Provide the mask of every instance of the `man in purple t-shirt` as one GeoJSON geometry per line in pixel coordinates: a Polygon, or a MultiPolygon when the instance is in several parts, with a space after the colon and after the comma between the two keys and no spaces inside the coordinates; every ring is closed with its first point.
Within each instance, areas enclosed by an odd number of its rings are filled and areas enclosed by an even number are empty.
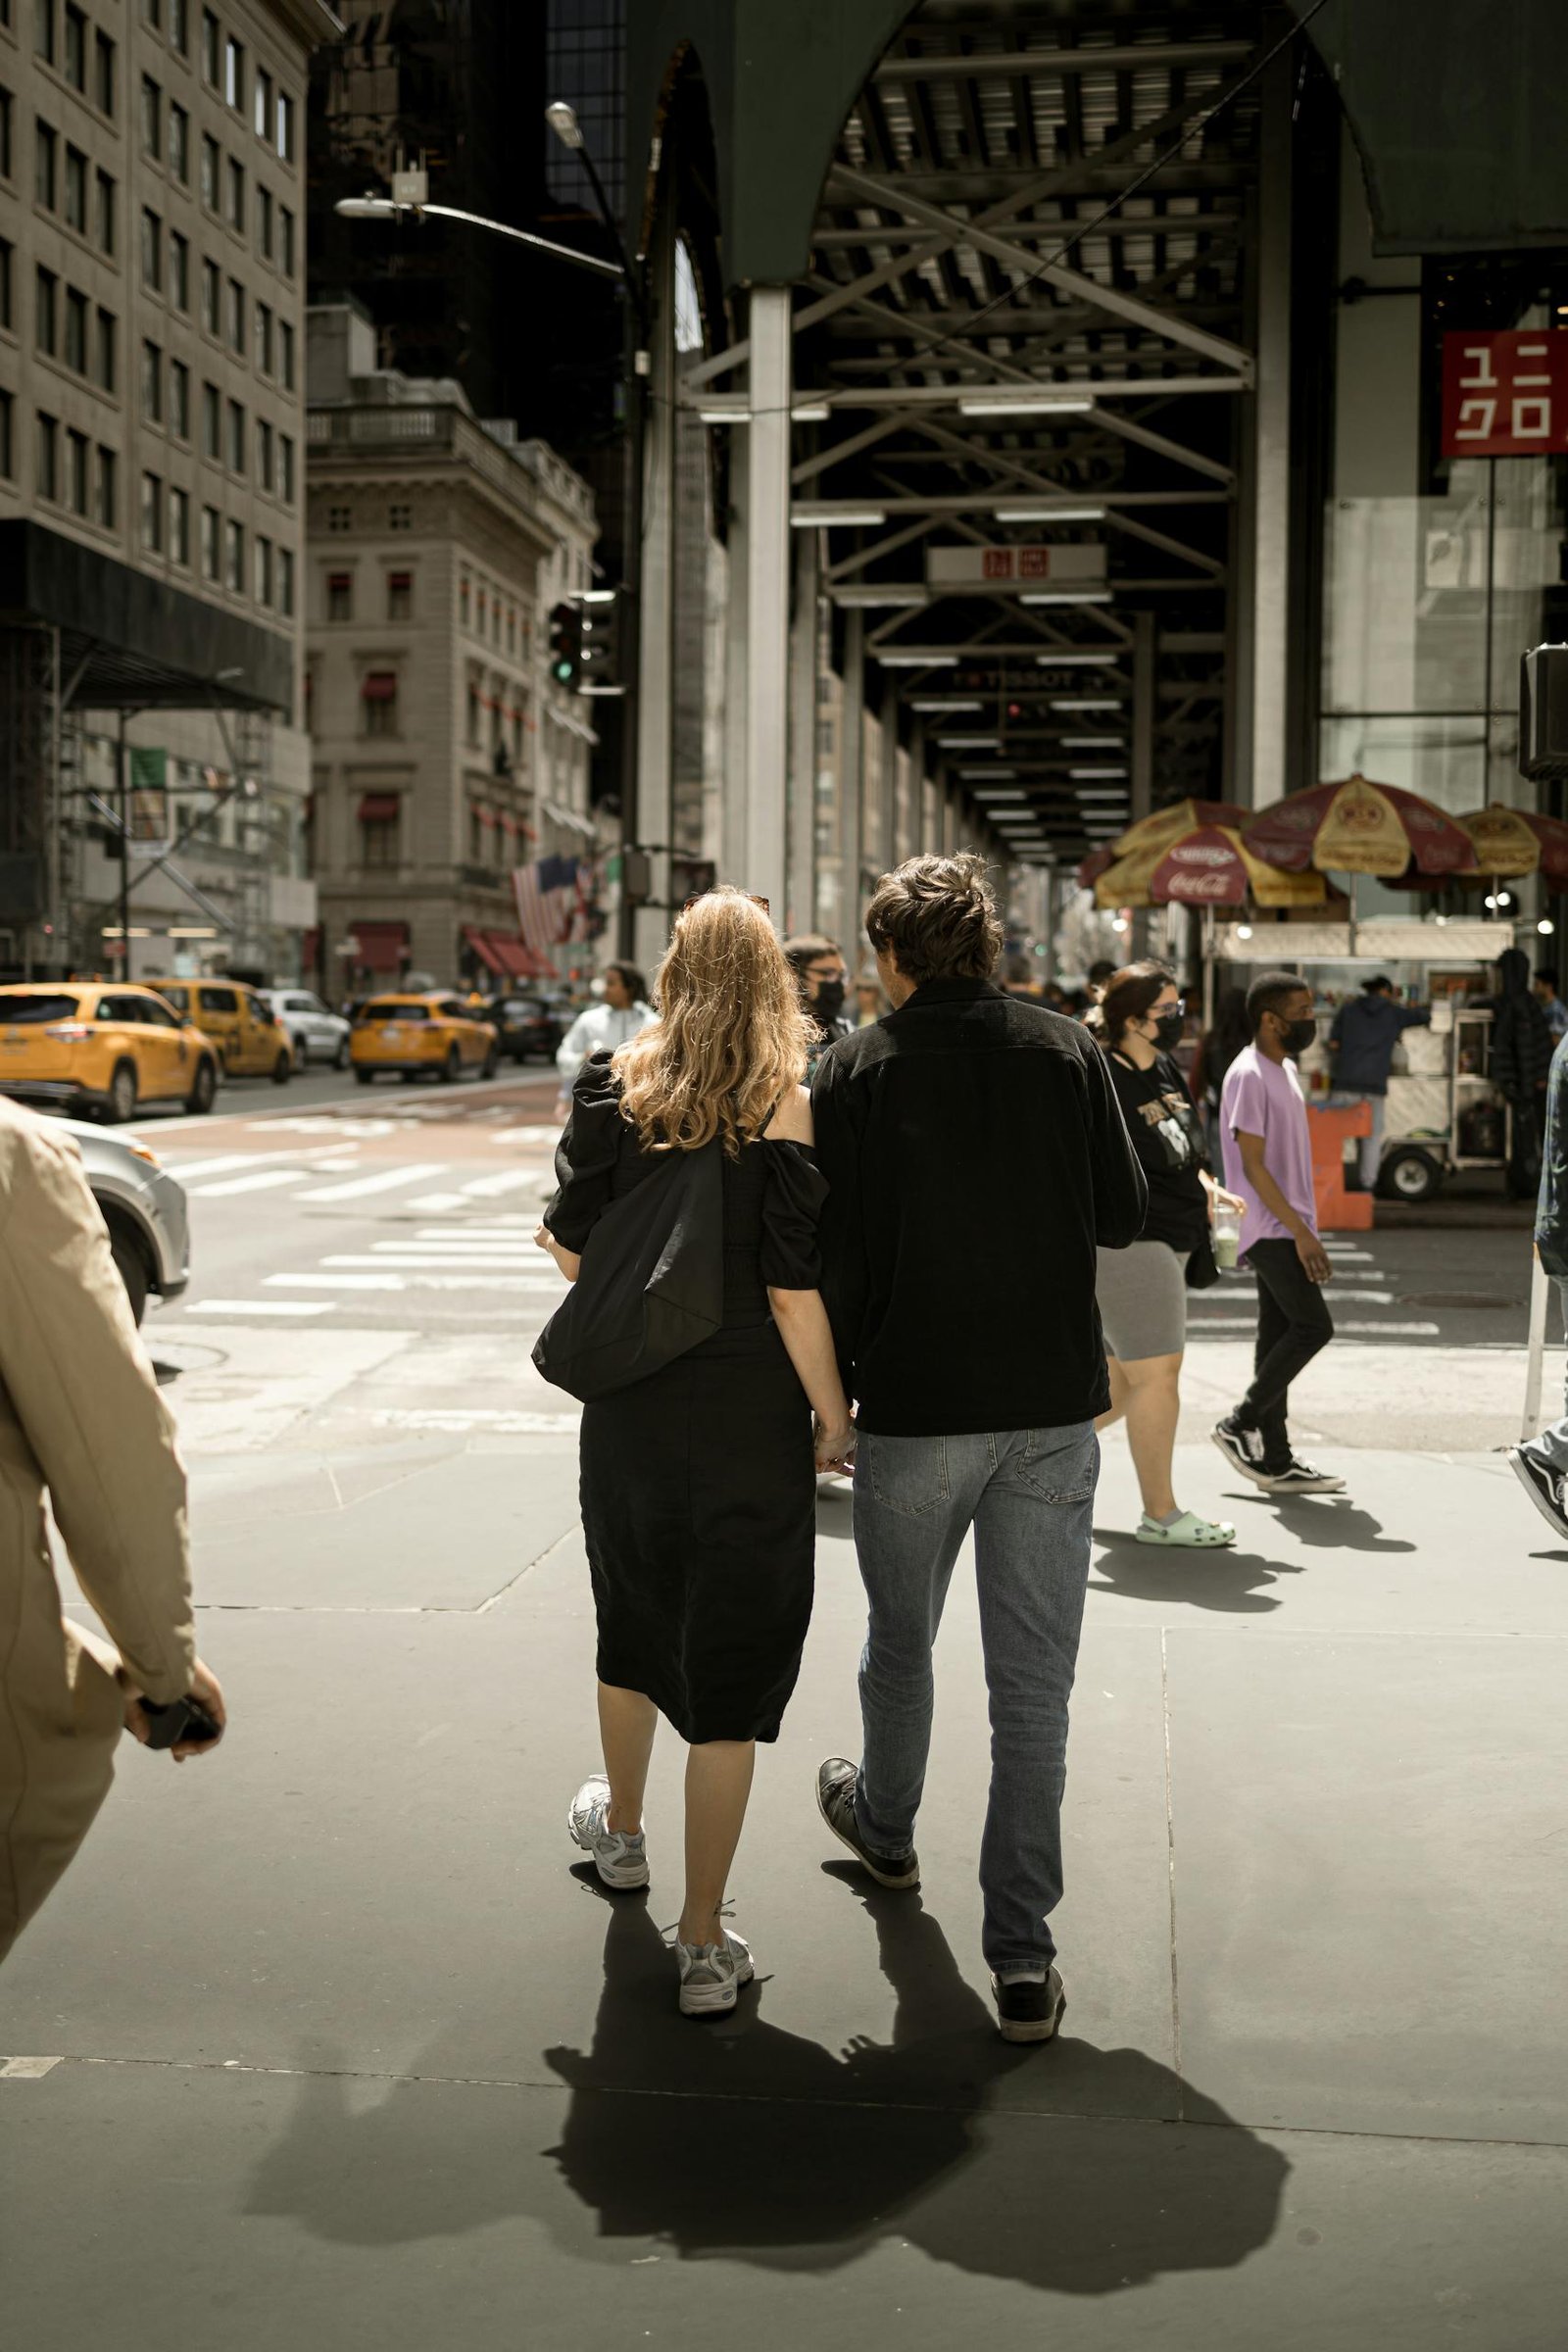
{"type": "Polygon", "coordinates": [[[1258,1324],[1253,1383],[1241,1403],[1212,1432],[1214,1442],[1236,1469],[1265,1491],[1278,1494],[1342,1492],[1345,1484],[1296,1455],[1286,1426],[1290,1383],[1333,1336],[1333,1322],[1321,1291],[1333,1271],[1317,1232],[1308,1118],[1295,1059],[1315,1038],[1312,992],[1293,973],[1263,973],[1248,992],[1248,1016],[1253,1042],[1232,1062],[1223,1084],[1220,1116],[1226,1186],[1246,1201],[1241,1240],[1242,1257],[1256,1277],[1258,1324]]]}

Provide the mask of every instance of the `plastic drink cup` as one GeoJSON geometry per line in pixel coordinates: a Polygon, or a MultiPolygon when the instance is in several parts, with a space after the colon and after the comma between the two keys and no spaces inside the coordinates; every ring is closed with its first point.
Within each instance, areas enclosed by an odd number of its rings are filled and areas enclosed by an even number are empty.
{"type": "Polygon", "coordinates": [[[1216,1264],[1223,1271],[1235,1270],[1238,1264],[1240,1242],[1240,1221],[1234,1211],[1221,1209],[1214,1216],[1212,1228],[1212,1245],[1216,1264]]]}

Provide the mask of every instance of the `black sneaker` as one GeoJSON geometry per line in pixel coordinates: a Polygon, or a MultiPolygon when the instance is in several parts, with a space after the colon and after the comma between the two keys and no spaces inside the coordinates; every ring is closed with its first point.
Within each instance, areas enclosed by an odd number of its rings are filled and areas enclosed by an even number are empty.
{"type": "Polygon", "coordinates": [[[1002,1980],[993,1974],[992,1984],[998,2011],[999,2032],[1004,2039],[1012,2042],[1037,2042],[1054,2037],[1065,2006],[1065,1994],[1058,1970],[1052,1966],[1044,1983],[1031,1980],[1002,1980]]]}
{"type": "Polygon", "coordinates": [[[1317,1468],[1298,1456],[1293,1456],[1288,1465],[1280,1471],[1265,1474],[1260,1482],[1268,1491],[1276,1494],[1344,1493],[1346,1485],[1345,1480],[1317,1468]]]}
{"type": "Polygon", "coordinates": [[[1523,1446],[1510,1449],[1509,1458],[1514,1471],[1542,1516],[1559,1537],[1568,1537],[1568,1494],[1564,1494],[1568,1482],[1523,1446]]]}
{"type": "Polygon", "coordinates": [[[919,1861],[913,1848],[902,1857],[890,1857],[876,1853],[866,1845],[858,1830],[855,1810],[855,1797],[858,1775],[857,1766],[843,1758],[828,1758],[819,1768],[816,1787],[818,1807],[827,1826],[882,1886],[893,1889],[911,1889],[919,1885],[919,1861]]]}
{"type": "Polygon", "coordinates": [[[1217,1423],[1211,1433],[1211,1439],[1235,1469],[1260,1487],[1267,1487],[1272,1481],[1263,1467],[1263,1440],[1258,1430],[1244,1428],[1232,1413],[1217,1423]]]}

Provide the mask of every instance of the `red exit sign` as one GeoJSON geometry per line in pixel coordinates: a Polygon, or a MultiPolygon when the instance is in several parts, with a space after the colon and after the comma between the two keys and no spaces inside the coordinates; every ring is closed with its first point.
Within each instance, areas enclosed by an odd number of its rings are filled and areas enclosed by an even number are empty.
{"type": "Polygon", "coordinates": [[[1446,457],[1504,457],[1568,451],[1568,333],[1557,330],[1446,331],[1444,338],[1441,454],[1446,457]]]}

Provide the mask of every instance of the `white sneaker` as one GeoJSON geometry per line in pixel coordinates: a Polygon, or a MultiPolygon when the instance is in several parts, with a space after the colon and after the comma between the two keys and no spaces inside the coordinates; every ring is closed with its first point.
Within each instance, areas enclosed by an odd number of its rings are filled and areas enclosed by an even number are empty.
{"type": "Polygon", "coordinates": [[[723,1944],[689,1945],[677,1940],[676,1951],[680,1975],[679,2009],[684,2016],[702,2016],[726,2013],[735,2007],[738,1988],[752,1981],[755,1972],[752,1952],[742,1937],[726,1932],[723,1944]]]}
{"type": "Polygon", "coordinates": [[[575,1843],[593,1858],[601,1883],[613,1889],[639,1888],[648,1886],[650,1877],[644,1834],[612,1833],[608,1827],[610,1785],[605,1775],[594,1775],[581,1786],[568,1810],[567,1828],[575,1843]]]}

